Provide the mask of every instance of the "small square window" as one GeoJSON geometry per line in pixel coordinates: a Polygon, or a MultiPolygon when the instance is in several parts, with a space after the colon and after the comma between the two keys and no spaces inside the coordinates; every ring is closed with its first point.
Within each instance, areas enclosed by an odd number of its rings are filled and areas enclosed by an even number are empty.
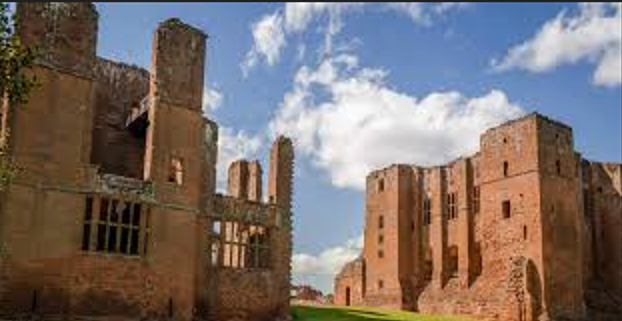
{"type": "Polygon", "coordinates": [[[384,259],[384,254],[383,250],[379,250],[378,253],[378,258],[382,259],[383,257],[384,259]]]}

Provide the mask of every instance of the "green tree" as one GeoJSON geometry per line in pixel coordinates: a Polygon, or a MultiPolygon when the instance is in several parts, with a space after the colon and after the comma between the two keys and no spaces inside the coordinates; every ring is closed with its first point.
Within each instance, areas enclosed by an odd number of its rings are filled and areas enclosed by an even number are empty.
{"type": "Polygon", "coordinates": [[[36,84],[36,80],[33,75],[26,72],[32,65],[37,56],[36,51],[33,47],[29,47],[22,44],[16,32],[17,21],[14,15],[10,11],[7,3],[0,3],[0,82],[1,114],[2,116],[0,126],[1,133],[0,142],[0,190],[4,189],[14,175],[16,168],[8,153],[9,137],[10,136],[6,124],[6,119],[11,109],[18,105],[26,102],[29,94],[36,84]]]}

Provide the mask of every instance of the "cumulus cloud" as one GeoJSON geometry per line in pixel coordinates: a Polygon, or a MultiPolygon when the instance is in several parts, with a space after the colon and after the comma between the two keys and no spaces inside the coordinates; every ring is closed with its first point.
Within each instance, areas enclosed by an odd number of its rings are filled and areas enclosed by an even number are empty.
{"type": "Polygon", "coordinates": [[[502,60],[492,60],[492,68],[497,71],[504,71],[515,68],[524,69],[535,73],[546,72],[564,64],[573,64],[582,61],[586,61],[596,65],[592,80],[594,84],[604,86],[617,86],[622,84],[622,3],[586,3],[580,4],[577,15],[569,15],[567,11],[563,11],[550,21],[546,22],[532,38],[511,48],[502,60]]]}
{"type": "Polygon", "coordinates": [[[284,134],[294,138],[296,147],[302,155],[308,156],[314,165],[328,174],[333,185],[363,190],[365,183],[365,177],[371,170],[397,163],[414,163],[422,165],[431,165],[446,162],[462,155],[474,153],[479,148],[479,136],[486,129],[523,114],[523,108],[510,102],[505,93],[499,90],[492,90],[480,97],[468,97],[456,91],[433,92],[420,99],[394,89],[386,84],[388,72],[382,69],[360,67],[358,57],[350,54],[341,54],[325,60],[316,68],[303,67],[297,72],[292,89],[285,94],[281,104],[269,126],[272,135],[284,134]]]}
{"type": "Polygon", "coordinates": [[[360,256],[363,248],[363,236],[346,241],[345,244],[329,248],[323,251],[318,255],[300,253],[293,255],[292,262],[293,262],[292,269],[295,283],[313,284],[317,286],[324,292],[330,292],[332,289],[331,285],[332,281],[335,276],[345,264],[355,259],[360,256]]]}
{"type": "Polygon", "coordinates": [[[251,28],[254,42],[252,49],[248,52],[242,65],[242,69],[245,74],[262,59],[265,62],[270,66],[275,64],[278,60],[282,49],[285,45],[285,36],[283,28],[283,20],[282,15],[278,12],[272,13],[274,14],[265,15],[258,21],[253,24],[251,28]]]}
{"type": "Polygon", "coordinates": [[[281,51],[285,48],[287,35],[305,32],[313,22],[317,20],[324,21],[320,29],[324,36],[324,41],[320,53],[327,56],[333,52],[333,40],[344,27],[344,17],[346,13],[359,12],[366,10],[378,9],[405,14],[418,25],[423,24],[429,25],[433,19],[467,6],[462,3],[430,3],[426,4],[414,3],[373,4],[355,3],[331,3],[306,2],[302,3],[286,3],[283,9],[280,9],[269,15],[265,15],[252,25],[252,31],[254,43],[251,49],[246,56],[242,64],[243,74],[247,75],[250,70],[262,60],[272,67],[281,57],[281,51]]]}
{"type": "Polygon", "coordinates": [[[242,130],[238,131],[228,127],[220,127],[219,131],[218,152],[217,181],[217,188],[222,191],[226,190],[227,170],[231,162],[243,158],[248,159],[254,157],[259,150],[262,144],[262,139],[258,136],[254,136],[247,133],[242,130]]]}
{"type": "Polygon", "coordinates": [[[222,93],[217,87],[213,86],[209,86],[204,89],[203,94],[203,110],[206,115],[216,110],[221,106],[224,99],[224,95],[222,93]]]}

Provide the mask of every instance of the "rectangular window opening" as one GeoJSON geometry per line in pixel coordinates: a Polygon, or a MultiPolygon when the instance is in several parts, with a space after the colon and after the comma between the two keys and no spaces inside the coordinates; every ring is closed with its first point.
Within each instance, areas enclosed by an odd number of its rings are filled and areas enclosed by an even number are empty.
{"type": "Polygon", "coordinates": [[[506,219],[511,217],[511,204],[509,200],[506,200],[502,202],[502,208],[503,218],[505,218],[506,219]]]}

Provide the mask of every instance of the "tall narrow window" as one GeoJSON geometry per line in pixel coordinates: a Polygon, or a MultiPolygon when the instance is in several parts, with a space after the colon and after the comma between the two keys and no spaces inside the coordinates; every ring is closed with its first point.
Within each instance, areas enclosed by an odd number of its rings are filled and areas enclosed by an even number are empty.
{"type": "Polygon", "coordinates": [[[509,174],[509,165],[507,161],[506,160],[503,164],[503,173],[504,177],[507,177],[509,174]]]}
{"type": "Polygon", "coordinates": [[[385,188],[385,184],[384,179],[380,179],[378,182],[378,190],[379,192],[383,192],[385,188]]]}
{"type": "Polygon", "coordinates": [[[509,200],[506,200],[502,202],[502,208],[503,218],[508,219],[506,218],[510,218],[511,214],[511,204],[509,200]]]}
{"type": "Polygon", "coordinates": [[[474,276],[480,276],[482,272],[482,256],[481,243],[477,242],[474,247],[474,272],[474,276]]]}
{"type": "Polygon", "coordinates": [[[384,238],[382,234],[381,233],[378,237],[378,244],[380,244],[380,245],[384,243],[384,238]]]}
{"type": "Polygon", "coordinates": [[[171,163],[169,173],[168,181],[172,183],[174,183],[178,185],[182,185],[183,184],[184,174],[183,162],[181,158],[177,158],[175,157],[171,159],[171,163]]]}
{"type": "Polygon", "coordinates": [[[378,227],[379,229],[383,229],[384,227],[384,216],[382,215],[381,214],[378,218],[378,227]]]}
{"type": "Polygon", "coordinates": [[[378,280],[378,289],[380,290],[384,288],[384,284],[383,280],[378,280]]]}
{"type": "Polygon", "coordinates": [[[428,281],[432,280],[433,274],[433,260],[432,249],[428,248],[425,253],[424,268],[424,279],[428,281]]]}
{"type": "Polygon", "coordinates": [[[424,225],[430,225],[431,223],[431,201],[430,199],[426,197],[423,202],[423,221],[424,225]]]}
{"type": "Polygon", "coordinates": [[[456,195],[455,193],[451,193],[447,195],[448,218],[448,220],[453,220],[457,218],[457,212],[456,195]]]}
{"type": "Polygon", "coordinates": [[[557,160],[556,161],[556,169],[557,175],[561,175],[561,163],[559,159],[557,160]]]}
{"type": "Polygon", "coordinates": [[[458,277],[458,266],[459,262],[458,257],[458,247],[456,246],[451,246],[449,249],[449,269],[448,274],[450,278],[453,278],[458,277]]]}
{"type": "Polygon", "coordinates": [[[380,259],[384,258],[384,254],[383,250],[378,250],[378,258],[380,258],[380,259]]]}
{"type": "Polygon", "coordinates": [[[473,186],[473,212],[475,213],[479,213],[480,209],[480,190],[479,186],[475,186],[474,188],[473,186]]]}
{"type": "Polygon", "coordinates": [[[85,209],[84,216],[83,233],[82,242],[82,251],[86,251],[90,250],[90,244],[91,234],[92,222],[93,214],[92,216],[93,204],[93,199],[90,195],[86,199],[85,209]]]}

